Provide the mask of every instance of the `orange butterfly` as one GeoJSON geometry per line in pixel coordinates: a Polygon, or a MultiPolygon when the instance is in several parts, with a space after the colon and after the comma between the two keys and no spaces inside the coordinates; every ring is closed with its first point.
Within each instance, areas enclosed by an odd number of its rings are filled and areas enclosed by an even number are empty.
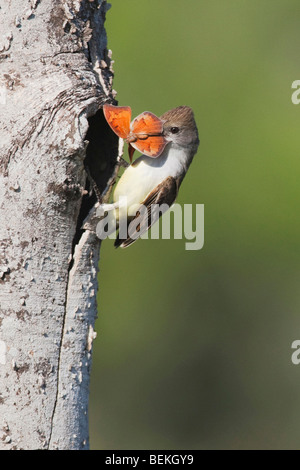
{"type": "Polygon", "coordinates": [[[131,163],[135,149],[148,156],[155,158],[159,156],[165,148],[167,141],[163,135],[163,123],[157,116],[150,112],[146,111],[142,113],[131,122],[131,108],[127,106],[122,107],[107,104],[103,106],[103,110],[106,120],[114,132],[120,137],[124,139],[129,145],[128,149],[130,161],[131,163]]]}

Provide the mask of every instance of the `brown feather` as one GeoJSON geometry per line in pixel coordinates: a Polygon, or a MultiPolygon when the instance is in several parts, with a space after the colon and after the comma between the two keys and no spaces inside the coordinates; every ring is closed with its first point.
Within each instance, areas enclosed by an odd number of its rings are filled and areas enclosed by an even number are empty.
{"type": "MultiPolygon", "coordinates": [[[[138,232],[138,237],[124,239],[120,239],[118,233],[114,246],[124,248],[129,246],[137,240],[142,235],[159,219],[162,214],[162,211],[153,214],[152,209],[154,204],[166,204],[170,207],[175,202],[178,192],[180,182],[172,177],[168,177],[149,193],[141,205],[145,206],[147,210],[145,216],[137,227],[138,230],[134,234],[135,236],[138,232]]],[[[128,231],[129,224],[140,216],[139,210],[135,217],[128,220],[127,231],[128,231]]]]}

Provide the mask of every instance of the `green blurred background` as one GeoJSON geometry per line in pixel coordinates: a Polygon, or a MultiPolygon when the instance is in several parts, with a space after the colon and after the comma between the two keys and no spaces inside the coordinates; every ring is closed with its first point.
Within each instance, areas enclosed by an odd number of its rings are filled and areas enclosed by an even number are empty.
{"type": "Polygon", "coordinates": [[[185,251],[184,240],[141,240],[126,250],[114,249],[112,240],[104,241],[101,250],[99,304],[99,316],[96,326],[98,336],[94,346],[90,416],[92,449],[283,449],[300,448],[300,367],[291,363],[291,341],[300,339],[299,258],[299,127],[300,107],[292,104],[292,82],[299,78],[299,0],[113,0],[107,16],[108,47],[113,51],[115,76],[114,85],[120,105],[131,105],[134,117],[147,109],[158,115],[177,105],[190,105],[194,110],[201,140],[200,147],[179,193],[178,203],[205,204],[205,245],[201,251],[185,251]]]}

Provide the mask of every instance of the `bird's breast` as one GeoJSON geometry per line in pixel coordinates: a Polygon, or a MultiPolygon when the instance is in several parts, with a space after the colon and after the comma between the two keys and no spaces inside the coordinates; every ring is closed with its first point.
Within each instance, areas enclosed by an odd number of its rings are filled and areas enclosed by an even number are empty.
{"type": "Polygon", "coordinates": [[[142,203],[148,194],[159,184],[166,178],[170,176],[177,178],[185,173],[188,165],[187,160],[188,156],[184,150],[170,147],[157,158],[153,158],[143,155],[136,160],[133,165],[129,166],[124,172],[117,185],[114,194],[114,202],[116,202],[122,197],[127,197],[127,206],[142,203]]]}

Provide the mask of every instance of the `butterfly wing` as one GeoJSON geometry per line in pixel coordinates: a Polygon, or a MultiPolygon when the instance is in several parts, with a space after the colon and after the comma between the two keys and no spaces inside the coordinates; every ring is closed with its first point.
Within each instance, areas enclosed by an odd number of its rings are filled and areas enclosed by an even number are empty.
{"type": "Polygon", "coordinates": [[[163,123],[157,116],[150,112],[147,111],[142,113],[133,120],[130,127],[131,133],[137,140],[129,142],[133,147],[144,154],[153,158],[158,157],[162,152],[166,146],[167,142],[164,136],[162,135],[163,131],[163,123]]]}
{"type": "Polygon", "coordinates": [[[130,145],[145,155],[150,157],[155,158],[159,157],[163,151],[165,147],[168,142],[162,137],[155,136],[151,136],[144,140],[138,140],[130,145]]]}
{"type": "Polygon", "coordinates": [[[105,118],[111,128],[117,135],[119,137],[126,139],[130,131],[131,112],[131,108],[127,106],[122,107],[118,106],[107,104],[103,106],[103,110],[105,118]]]}
{"type": "Polygon", "coordinates": [[[145,111],[136,117],[133,121],[130,127],[133,133],[138,134],[142,134],[155,135],[163,133],[163,122],[155,115],[149,111],[145,111]]]}

